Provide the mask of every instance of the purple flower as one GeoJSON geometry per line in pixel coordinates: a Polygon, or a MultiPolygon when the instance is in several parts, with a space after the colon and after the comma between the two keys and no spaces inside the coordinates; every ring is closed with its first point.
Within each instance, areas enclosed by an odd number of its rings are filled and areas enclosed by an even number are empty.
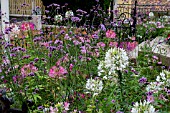
{"type": "Polygon", "coordinates": [[[80,22],[80,18],[76,17],[71,17],[71,20],[74,22],[80,22]]]}
{"type": "Polygon", "coordinates": [[[170,95],[170,90],[167,90],[167,95],[170,95]]]}
{"type": "Polygon", "coordinates": [[[81,48],[81,53],[84,54],[87,52],[87,48],[84,46],[79,47],[81,48]]]}
{"type": "Polygon", "coordinates": [[[30,55],[26,55],[21,58],[23,59],[27,59],[31,57],[30,55]]]}
{"type": "Polygon", "coordinates": [[[39,106],[38,109],[38,110],[42,110],[44,107],[43,106],[39,106]]]}
{"type": "Polygon", "coordinates": [[[154,102],[154,96],[152,95],[148,95],[147,97],[147,101],[151,103],[154,102]]]}
{"type": "Polygon", "coordinates": [[[42,38],[40,37],[36,37],[32,40],[35,42],[41,41],[42,38]]]}
{"type": "Polygon", "coordinates": [[[135,74],[138,75],[138,72],[136,70],[132,69],[131,71],[135,74]]]}
{"type": "Polygon", "coordinates": [[[158,57],[157,56],[153,56],[153,59],[158,60],[158,57]]]}
{"type": "Polygon", "coordinates": [[[16,57],[18,55],[14,54],[10,54],[11,57],[16,57]]]}
{"type": "Polygon", "coordinates": [[[107,98],[104,98],[104,100],[107,100],[107,98]]]}
{"type": "Polygon", "coordinates": [[[106,31],[106,26],[105,28],[104,24],[100,24],[100,28],[102,31],[106,31]]]}
{"type": "Polygon", "coordinates": [[[49,13],[49,10],[45,10],[45,13],[49,13]]]}
{"type": "Polygon", "coordinates": [[[158,65],[159,63],[159,65],[163,63],[161,62],[157,62],[158,65]]]}
{"type": "Polygon", "coordinates": [[[128,73],[128,70],[123,71],[126,73],[128,73]]]}
{"type": "Polygon", "coordinates": [[[65,34],[65,32],[66,31],[62,30],[61,29],[60,34],[65,34]]]}
{"type": "Polygon", "coordinates": [[[145,84],[147,82],[147,78],[143,77],[139,79],[139,83],[141,84],[145,84]]]}
{"type": "Polygon", "coordinates": [[[123,113],[125,112],[118,111],[115,113],[123,113]]]}
{"type": "Polygon", "coordinates": [[[21,48],[21,51],[24,52],[27,50],[25,48],[21,48]]]}
{"type": "Polygon", "coordinates": [[[160,67],[163,69],[165,69],[165,66],[160,67]]]}
{"type": "Polygon", "coordinates": [[[36,58],[34,60],[35,62],[39,62],[37,61],[40,59],[36,58]]]}
{"type": "Polygon", "coordinates": [[[15,47],[10,51],[15,52],[19,49],[16,47],[15,47]]]}
{"type": "Polygon", "coordinates": [[[153,92],[147,92],[146,95],[148,95],[148,96],[153,94],[153,92]]]}
{"type": "Polygon", "coordinates": [[[159,99],[166,101],[167,101],[166,97],[162,94],[160,94],[159,97],[159,99]]]}
{"type": "Polygon", "coordinates": [[[96,33],[91,36],[95,39],[99,39],[99,37],[96,33]]]}
{"type": "Polygon", "coordinates": [[[52,54],[50,53],[47,55],[50,57],[52,57],[52,54]]]}
{"type": "Polygon", "coordinates": [[[115,103],[115,100],[110,101],[113,103],[115,103]]]}
{"type": "Polygon", "coordinates": [[[51,52],[57,49],[56,48],[55,46],[50,46],[48,47],[47,47],[50,51],[51,52]]]}

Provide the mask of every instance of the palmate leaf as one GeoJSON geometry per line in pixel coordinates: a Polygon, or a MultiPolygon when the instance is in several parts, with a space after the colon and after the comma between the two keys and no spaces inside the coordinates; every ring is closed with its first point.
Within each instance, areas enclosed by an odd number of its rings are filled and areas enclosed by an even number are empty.
{"type": "Polygon", "coordinates": [[[37,95],[39,94],[35,94],[34,93],[33,98],[36,104],[38,102],[38,98],[40,100],[42,100],[41,96],[37,95]]]}

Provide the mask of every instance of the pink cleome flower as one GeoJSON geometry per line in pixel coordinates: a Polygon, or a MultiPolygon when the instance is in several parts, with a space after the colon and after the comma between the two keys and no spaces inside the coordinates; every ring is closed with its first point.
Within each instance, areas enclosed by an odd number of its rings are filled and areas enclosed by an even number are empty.
{"type": "Polygon", "coordinates": [[[103,48],[107,45],[103,42],[99,42],[98,44],[97,42],[97,46],[103,48]]]}
{"type": "Polygon", "coordinates": [[[118,42],[110,42],[109,45],[111,47],[117,47],[118,46],[118,42]]]}
{"type": "Polygon", "coordinates": [[[25,23],[27,22],[23,22],[21,26],[21,30],[25,31],[28,30],[34,30],[34,26],[35,27],[33,23],[29,22],[25,23]]]}
{"type": "Polygon", "coordinates": [[[66,77],[63,75],[67,74],[67,71],[64,67],[60,66],[54,66],[50,68],[49,72],[49,76],[52,78],[57,78],[55,77],[60,78],[66,77]]]}
{"type": "Polygon", "coordinates": [[[32,73],[34,73],[38,71],[38,68],[36,67],[32,64],[28,64],[24,65],[21,69],[22,78],[23,77],[25,77],[32,73]]]}
{"type": "Polygon", "coordinates": [[[64,102],[64,108],[67,112],[69,109],[69,107],[70,103],[66,102],[64,102]]]}
{"type": "Polygon", "coordinates": [[[41,46],[48,47],[50,46],[49,42],[41,42],[39,43],[41,46]]]}
{"type": "Polygon", "coordinates": [[[139,43],[135,41],[133,42],[121,42],[119,46],[120,48],[124,48],[125,50],[130,51],[134,50],[138,44],[139,43]]]}
{"type": "Polygon", "coordinates": [[[107,38],[115,38],[116,37],[116,33],[112,30],[107,30],[106,35],[107,38]]]}

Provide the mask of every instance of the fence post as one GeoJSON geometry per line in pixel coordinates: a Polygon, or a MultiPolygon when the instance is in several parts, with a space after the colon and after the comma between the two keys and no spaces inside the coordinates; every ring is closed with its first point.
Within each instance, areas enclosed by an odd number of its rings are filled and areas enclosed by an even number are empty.
{"type": "MultiPolygon", "coordinates": [[[[114,12],[117,12],[115,11],[119,9],[117,9],[118,7],[118,0],[114,0],[114,7],[113,5],[114,9],[114,12]]],[[[115,19],[118,15],[115,13],[114,16],[115,19]]]]}
{"type": "Polygon", "coordinates": [[[132,17],[133,18],[133,22],[132,29],[133,27],[132,31],[132,34],[135,35],[136,34],[136,30],[137,18],[137,0],[135,0],[135,6],[133,10],[134,10],[133,13],[134,13],[132,17]]]}
{"type": "Polygon", "coordinates": [[[1,30],[4,35],[5,40],[6,42],[10,42],[10,39],[9,34],[5,34],[6,27],[7,29],[9,26],[9,0],[1,0],[1,27],[2,29],[1,30]]]}
{"type": "Polygon", "coordinates": [[[41,30],[42,26],[41,19],[41,11],[40,7],[37,7],[34,12],[36,13],[33,13],[32,18],[32,20],[35,26],[36,30],[41,30]]]}
{"type": "Polygon", "coordinates": [[[32,0],[32,14],[34,14],[36,3],[35,5],[35,0],[32,0]]]}

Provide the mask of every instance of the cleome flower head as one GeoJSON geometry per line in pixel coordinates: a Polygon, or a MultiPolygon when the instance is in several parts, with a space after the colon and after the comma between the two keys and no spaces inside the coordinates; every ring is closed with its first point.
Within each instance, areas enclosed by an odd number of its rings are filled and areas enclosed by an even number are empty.
{"type": "Polygon", "coordinates": [[[170,72],[165,70],[164,70],[160,73],[161,74],[157,76],[156,80],[157,82],[161,82],[165,85],[163,86],[169,86],[170,84],[170,72]]]}
{"type": "Polygon", "coordinates": [[[116,33],[112,30],[107,30],[106,35],[107,38],[115,38],[116,37],[116,33]]]}
{"type": "Polygon", "coordinates": [[[164,84],[162,83],[164,82],[149,82],[151,83],[146,86],[146,91],[148,92],[159,93],[157,92],[163,90],[162,86],[164,84]]]}
{"type": "Polygon", "coordinates": [[[33,74],[38,71],[38,68],[32,64],[25,64],[21,69],[21,74],[24,79],[25,77],[33,74]]]}
{"type": "Polygon", "coordinates": [[[108,71],[105,67],[105,61],[100,61],[100,62],[97,68],[98,68],[98,76],[102,77],[104,80],[109,80],[115,82],[113,83],[117,83],[118,79],[117,81],[118,78],[118,75],[115,73],[110,74],[112,75],[108,75],[109,72],[108,71]]]}
{"type": "Polygon", "coordinates": [[[94,97],[95,96],[98,95],[100,92],[101,94],[101,92],[103,88],[103,82],[101,80],[97,79],[91,79],[93,78],[89,79],[88,79],[86,83],[86,89],[89,90],[85,93],[92,93],[94,97]]]}
{"type": "Polygon", "coordinates": [[[127,54],[125,50],[121,48],[115,48],[117,47],[113,48],[112,48],[107,51],[105,57],[104,64],[105,62],[105,67],[108,71],[110,73],[108,73],[109,75],[114,74],[115,74],[115,72],[119,70],[122,71],[127,67],[129,63],[128,59],[129,59],[127,54]]]}
{"type": "Polygon", "coordinates": [[[148,101],[144,100],[142,103],[140,100],[140,103],[136,102],[133,106],[132,111],[131,109],[131,113],[157,113],[155,110],[154,106],[151,105],[148,101]]]}
{"type": "Polygon", "coordinates": [[[56,15],[55,18],[56,23],[57,22],[61,22],[63,19],[61,15],[56,15]]]}
{"type": "Polygon", "coordinates": [[[54,78],[59,78],[60,79],[65,77],[65,74],[67,74],[67,71],[64,67],[60,66],[54,66],[50,68],[49,73],[49,77],[54,78]]]}
{"type": "Polygon", "coordinates": [[[74,16],[74,14],[72,10],[70,10],[65,13],[65,18],[69,18],[74,16]]]}
{"type": "Polygon", "coordinates": [[[151,83],[146,86],[146,90],[149,92],[158,93],[158,91],[164,90],[164,88],[168,87],[170,84],[170,72],[165,70],[164,70],[160,73],[161,74],[156,77],[156,82],[149,82],[151,83]]]}

